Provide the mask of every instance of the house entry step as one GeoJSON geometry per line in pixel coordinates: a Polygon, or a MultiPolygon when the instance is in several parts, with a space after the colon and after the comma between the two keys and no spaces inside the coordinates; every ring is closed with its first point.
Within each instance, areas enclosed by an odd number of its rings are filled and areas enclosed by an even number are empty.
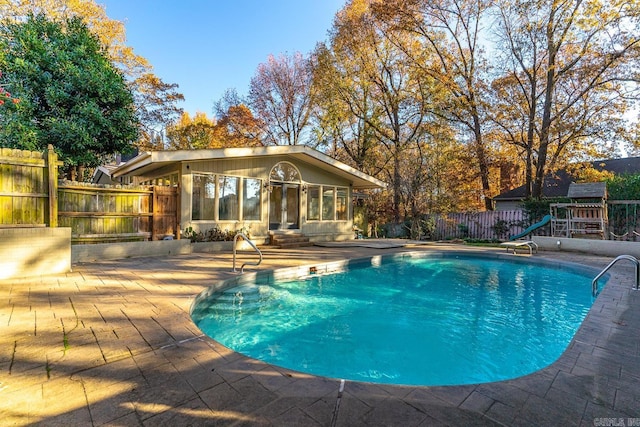
{"type": "Polygon", "coordinates": [[[304,236],[302,233],[298,232],[287,231],[285,232],[270,232],[270,246],[283,249],[288,248],[293,248],[314,245],[309,240],[309,238],[304,236]]]}

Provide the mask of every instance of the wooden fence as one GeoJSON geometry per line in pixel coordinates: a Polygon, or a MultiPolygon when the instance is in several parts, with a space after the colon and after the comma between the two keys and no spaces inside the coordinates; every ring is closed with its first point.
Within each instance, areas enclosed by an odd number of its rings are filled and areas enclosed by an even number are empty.
{"type": "Polygon", "coordinates": [[[624,201],[608,201],[609,238],[615,240],[640,241],[640,200],[628,200],[624,201]]]}
{"type": "Polygon", "coordinates": [[[151,186],[131,187],[90,184],[64,181],[60,183],[58,192],[59,226],[70,227],[72,231],[72,243],[84,243],[118,241],[158,240],[170,236],[179,238],[177,231],[177,211],[178,187],[151,186]]]}
{"type": "Polygon", "coordinates": [[[143,187],[109,186],[66,181],[58,182],[57,169],[61,164],[51,146],[46,153],[7,149],[0,149],[0,228],[31,227],[70,227],[72,231],[72,243],[79,243],[142,240],[156,240],[171,236],[178,239],[179,191],[177,187],[148,186],[143,187]]]}
{"type": "Polygon", "coordinates": [[[51,145],[46,153],[3,148],[0,149],[0,227],[5,228],[50,226],[55,227],[57,223],[57,205],[54,198],[48,196],[57,193],[57,169],[60,164],[51,145]]]}
{"type": "MultiPolygon", "coordinates": [[[[437,217],[433,238],[438,239],[466,238],[481,239],[492,239],[505,240],[512,236],[520,233],[530,225],[526,213],[521,210],[513,210],[509,211],[493,211],[473,213],[456,213],[437,217]]],[[[607,201],[608,217],[608,223],[605,231],[609,239],[618,240],[640,241],[640,200],[616,201],[607,201]]],[[[551,229],[548,225],[534,231],[533,235],[551,236],[551,229]]]]}
{"type": "MultiPolygon", "coordinates": [[[[491,239],[506,240],[511,236],[522,232],[528,226],[526,214],[521,210],[513,210],[509,211],[491,211],[471,213],[453,213],[446,216],[440,216],[436,218],[434,237],[436,239],[467,238],[478,239],[491,239]]],[[[544,230],[541,230],[539,234],[544,234],[544,230]]]]}

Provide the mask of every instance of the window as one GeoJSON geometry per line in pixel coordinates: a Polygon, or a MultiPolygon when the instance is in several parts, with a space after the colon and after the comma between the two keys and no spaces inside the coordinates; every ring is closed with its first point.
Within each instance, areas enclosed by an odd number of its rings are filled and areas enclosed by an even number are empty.
{"type": "Polygon", "coordinates": [[[147,185],[168,186],[178,186],[178,180],[179,174],[175,173],[170,174],[154,178],[141,180],[137,183],[140,185],[147,185]]]}
{"type": "Polygon", "coordinates": [[[308,186],[307,197],[307,220],[320,220],[320,186],[308,186]]]}
{"type": "Polygon", "coordinates": [[[283,162],[279,162],[281,163],[276,164],[271,171],[270,176],[270,181],[291,182],[300,182],[300,175],[297,169],[293,165],[283,162]]]}
{"type": "Polygon", "coordinates": [[[214,220],[215,188],[215,175],[197,175],[193,174],[192,195],[192,220],[214,220]]]}
{"type": "Polygon", "coordinates": [[[347,198],[348,190],[345,188],[337,188],[336,193],[336,220],[347,220],[347,198]]]}
{"type": "Polygon", "coordinates": [[[243,181],[243,220],[261,220],[261,191],[262,183],[260,179],[246,178],[243,181]]]}
{"type": "Polygon", "coordinates": [[[334,197],[335,193],[334,188],[330,187],[331,188],[323,187],[322,206],[322,220],[334,220],[334,197]]]}
{"type": "Polygon", "coordinates": [[[226,176],[218,176],[218,220],[239,220],[239,214],[238,205],[239,207],[238,192],[239,178],[226,176]]]}

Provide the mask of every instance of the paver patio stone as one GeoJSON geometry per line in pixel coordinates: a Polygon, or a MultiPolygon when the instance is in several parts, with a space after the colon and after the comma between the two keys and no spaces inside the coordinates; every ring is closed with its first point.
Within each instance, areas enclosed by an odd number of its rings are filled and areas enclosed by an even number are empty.
{"type": "Polygon", "coordinates": [[[166,410],[150,417],[144,420],[144,425],[154,426],[211,426],[215,413],[208,408],[200,398],[195,398],[181,405],[174,407],[170,407],[166,410]]]}
{"type": "MultiPolygon", "coordinates": [[[[629,412],[618,411],[618,410],[611,408],[606,408],[596,404],[588,402],[583,416],[582,423],[583,425],[594,426],[594,420],[606,418],[611,419],[617,419],[615,420],[623,419],[625,420],[629,418],[629,412]]],[[[635,417],[638,417],[637,412],[635,417]]]]}
{"type": "Polygon", "coordinates": [[[310,427],[319,426],[324,426],[315,420],[298,407],[294,407],[289,410],[278,416],[273,419],[273,425],[285,427],[291,427],[306,426],[310,427]]]}
{"type": "Polygon", "coordinates": [[[336,425],[343,426],[351,426],[358,425],[359,420],[363,419],[367,413],[369,413],[373,408],[364,403],[359,399],[352,396],[348,393],[343,393],[341,398],[338,412],[336,416],[336,425]]]}
{"type": "Polygon", "coordinates": [[[508,426],[513,425],[513,421],[519,412],[519,408],[507,405],[501,402],[495,401],[492,405],[485,413],[488,419],[493,420],[498,423],[508,426]]]}
{"type": "Polygon", "coordinates": [[[368,412],[358,421],[355,422],[357,426],[360,422],[366,425],[395,426],[418,426],[428,419],[437,418],[422,411],[400,400],[390,398],[377,401],[372,406],[372,410],[368,412]]]}
{"type": "Polygon", "coordinates": [[[87,401],[93,423],[97,425],[107,424],[135,412],[135,408],[131,400],[131,393],[137,388],[138,384],[135,380],[143,380],[139,377],[132,381],[122,382],[106,385],[102,381],[98,387],[89,381],[83,381],[85,388],[87,401]]]}
{"type": "MultiPolygon", "coordinates": [[[[269,365],[245,357],[203,335],[190,319],[189,310],[196,294],[216,281],[238,276],[230,273],[230,254],[195,254],[187,256],[130,259],[73,266],[73,273],[0,284],[0,421],[9,425],[173,425],[177,424],[204,425],[350,426],[357,425],[539,425],[593,425],[596,417],[640,417],[640,309],[640,292],[630,291],[632,268],[616,268],[563,357],[549,367],[522,378],[502,382],[452,387],[404,387],[346,381],[343,394],[339,394],[340,380],[317,377],[269,365]]],[[[349,257],[415,250],[434,250],[429,246],[384,250],[365,248],[311,248],[266,251],[264,269],[320,263],[349,257]]],[[[602,269],[610,259],[567,253],[541,253],[533,256],[583,263],[602,269]]],[[[468,250],[498,254],[496,249],[464,248],[468,250]]]]}
{"type": "Polygon", "coordinates": [[[492,406],[495,401],[492,399],[482,394],[475,392],[473,392],[458,406],[462,409],[477,412],[484,413],[492,406]]]}
{"type": "Polygon", "coordinates": [[[546,426],[556,425],[569,426],[577,426],[581,423],[585,407],[585,402],[573,408],[564,407],[549,399],[542,399],[535,395],[531,395],[514,420],[514,424],[546,426]]]}

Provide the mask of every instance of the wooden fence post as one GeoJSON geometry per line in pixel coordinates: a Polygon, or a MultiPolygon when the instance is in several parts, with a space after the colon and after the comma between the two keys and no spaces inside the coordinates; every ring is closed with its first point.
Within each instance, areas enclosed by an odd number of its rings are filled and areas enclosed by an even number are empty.
{"type": "Polygon", "coordinates": [[[151,240],[153,241],[157,240],[157,232],[156,225],[158,221],[158,211],[157,213],[158,205],[158,194],[157,190],[158,186],[154,185],[152,189],[153,191],[150,200],[151,205],[149,209],[150,213],[152,214],[151,219],[151,240]]]}
{"type": "Polygon", "coordinates": [[[54,150],[53,145],[49,144],[47,152],[48,187],[49,197],[49,227],[58,227],[58,157],[54,150]]]}

